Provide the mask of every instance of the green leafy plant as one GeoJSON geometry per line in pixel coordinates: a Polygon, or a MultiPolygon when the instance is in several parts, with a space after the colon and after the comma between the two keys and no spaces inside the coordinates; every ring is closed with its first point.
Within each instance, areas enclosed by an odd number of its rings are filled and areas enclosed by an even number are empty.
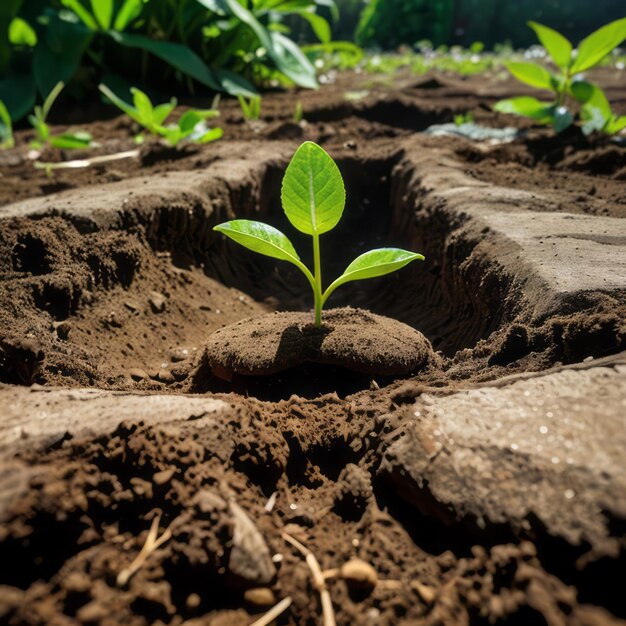
{"type": "Polygon", "coordinates": [[[294,123],[299,124],[303,121],[304,117],[304,113],[302,103],[299,99],[295,104],[293,118],[294,123]]]}
{"type": "Polygon", "coordinates": [[[15,144],[14,140],[12,122],[8,111],[4,103],[0,99],[0,149],[13,148],[15,144]]]}
{"type": "Polygon", "coordinates": [[[48,144],[54,148],[65,149],[75,149],[92,147],[94,144],[91,134],[84,131],[67,132],[57,135],[52,135],[47,120],[50,111],[54,103],[60,94],[64,87],[63,83],[59,82],[48,95],[42,105],[35,106],[33,114],[28,117],[30,123],[34,129],[36,134],[35,138],[31,143],[31,147],[39,149],[48,144]]]}
{"type": "Polygon", "coordinates": [[[614,113],[603,91],[598,87],[584,80],[577,80],[572,82],[571,91],[578,102],[581,103],[580,113],[580,117],[583,124],[582,129],[585,134],[590,134],[594,132],[600,132],[609,135],[614,135],[626,128],[626,116],[619,116],[614,113]]]}
{"type": "Polygon", "coordinates": [[[261,96],[256,96],[251,98],[247,100],[242,96],[238,96],[239,103],[244,117],[247,120],[259,120],[261,113],[261,96]]]}
{"type": "Polygon", "coordinates": [[[474,123],[474,116],[472,112],[468,111],[469,112],[454,115],[453,121],[456,126],[462,126],[463,124],[474,123]]]}
{"type": "Polygon", "coordinates": [[[284,233],[271,226],[260,222],[242,219],[233,220],[218,225],[213,228],[240,244],[258,253],[277,259],[290,262],[300,269],[307,279],[314,293],[315,324],[320,327],[322,308],[335,289],[347,282],[386,275],[417,259],[424,260],[424,255],[396,248],[384,248],[372,250],[362,254],[349,264],[345,271],[324,290],[322,285],[320,243],[320,236],[332,230],[341,219],[345,205],[345,188],[340,171],[333,159],[319,146],[312,142],[305,142],[296,151],[286,171],[282,185],[281,196],[283,209],[288,219],[297,230],[312,237],[314,267],[312,271],[301,261],[293,245],[284,233]]]}
{"type": "MultiPolygon", "coordinates": [[[[555,74],[541,65],[528,62],[510,62],[506,64],[508,70],[516,79],[530,86],[552,92],[553,96],[552,101],[542,101],[533,97],[524,96],[499,101],[493,108],[497,111],[519,115],[533,119],[543,124],[551,124],[558,133],[573,124],[574,116],[570,100],[578,101],[584,106],[589,103],[591,96],[588,88],[576,88],[575,84],[581,80],[577,75],[588,70],[597,65],[626,38],[626,18],[622,18],[600,28],[581,41],[575,50],[569,40],[555,30],[535,22],[528,22],[558,70],[555,74]],[[588,98],[581,102],[580,97],[588,98]]],[[[606,112],[606,107],[599,106],[589,104],[586,115],[593,109],[597,114],[606,112]]],[[[613,127],[608,119],[607,120],[608,127],[613,127]]]]}
{"type": "Polygon", "coordinates": [[[154,106],[147,95],[136,87],[131,88],[134,106],[130,104],[118,96],[105,85],[101,84],[98,88],[110,101],[151,134],[162,138],[171,145],[175,146],[184,141],[196,144],[205,144],[223,137],[223,131],[220,127],[212,128],[207,127],[206,121],[219,116],[219,111],[213,109],[201,110],[191,109],[182,114],[176,123],[165,124],[166,120],[177,105],[176,99],[172,98],[170,102],[154,106]]]}

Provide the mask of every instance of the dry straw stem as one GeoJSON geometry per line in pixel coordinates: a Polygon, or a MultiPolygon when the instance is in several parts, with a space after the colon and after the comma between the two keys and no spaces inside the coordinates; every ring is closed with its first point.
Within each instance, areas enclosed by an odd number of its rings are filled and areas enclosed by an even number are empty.
{"type": "Polygon", "coordinates": [[[62,169],[72,169],[85,168],[94,165],[129,158],[136,158],[140,156],[140,151],[136,149],[128,151],[113,154],[97,156],[87,159],[82,159],[58,162],[46,162],[36,161],[34,165],[36,169],[43,169],[47,171],[62,169]]]}
{"type": "Polygon", "coordinates": [[[279,616],[291,605],[292,601],[292,597],[286,597],[278,603],[264,615],[260,618],[251,624],[250,626],[267,626],[270,624],[279,616]]]}
{"type": "Polygon", "coordinates": [[[171,538],[172,534],[170,528],[167,528],[159,538],[158,534],[158,530],[161,517],[160,511],[154,518],[146,540],[141,550],[130,566],[120,571],[117,577],[117,586],[124,586],[133,575],[140,569],[152,552],[153,552],[171,538]]]}
{"type": "Polygon", "coordinates": [[[305,558],[307,564],[312,574],[314,586],[319,593],[322,606],[323,622],[323,626],[336,626],[336,622],[330,594],[327,587],[325,578],[318,561],[312,552],[297,540],[287,533],[282,534],[284,539],[298,550],[305,558]]]}

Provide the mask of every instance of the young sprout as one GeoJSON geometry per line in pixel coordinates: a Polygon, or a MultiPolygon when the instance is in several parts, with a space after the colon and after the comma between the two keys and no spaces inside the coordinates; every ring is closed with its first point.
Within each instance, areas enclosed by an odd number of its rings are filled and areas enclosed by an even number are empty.
{"type": "Polygon", "coordinates": [[[85,148],[94,146],[91,134],[84,131],[68,132],[57,135],[51,136],[50,132],[50,128],[47,122],[48,115],[54,103],[60,94],[64,87],[64,82],[59,82],[47,96],[42,106],[35,106],[33,114],[27,118],[35,130],[36,135],[35,139],[31,142],[31,147],[35,149],[39,149],[48,144],[54,148],[63,149],[74,149],[85,148]]]}
{"type": "Polygon", "coordinates": [[[205,121],[219,116],[219,111],[213,109],[201,110],[191,109],[182,114],[177,123],[164,125],[166,120],[177,105],[176,99],[172,98],[170,102],[154,106],[147,95],[136,87],[131,88],[134,106],[128,103],[119,97],[103,83],[98,88],[110,101],[151,134],[162,138],[172,146],[176,146],[183,141],[196,144],[205,144],[223,137],[223,132],[221,128],[209,128],[205,121]]]}
{"type": "Polygon", "coordinates": [[[304,115],[302,103],[301,101],[297,101],[295,106],[293,120],[296,124],[299,124],[304,119],[304,115]]]}
{"type": "Polygon", "coordinates": [[[4,103],[0,99],[0,149],[13,148],[15,144],[14,140],[12,122],[10,115],[4,103]]]}
{"type": "Polygon", "coordinates": [[[261,113],[261,97],[259,96],[252,97],[247,100],[242,96],[238,96],[239,103],[244,117],[247,120],[259,120],[261,113]]]}
{"type": "Polygon", "coordinates": [[[626,18],[622,18],[600,28],[581,41],[575,50],[569,40],[555,30],[532,21],[528,23],[549,55],[557,69],[555,74],[538,64],[525,62],[509,62],[506,67],[512,75],[520,81],[530,86],[552,92],[553,97],[551,102],[541,101],[533,97],[525,96],[502,100],[493,105],[496,111],[515,114],[533,119],[542,124],[551,124],[558,133],[573,124],[574,118],[569,100],[570,98],[582,105],[582,110],[588,103],[587,112],[582,114],[583,119],[590,116],[596,119],[595,123],[586,127],[589,131],[598,130],[618,132],[620,123],[613,119],[613,114],[608,103],[598,105],[601,99],[606,99],[597,86],[577,86],[577,83],[586,83],[579,75],[597,65],[626,38],[626,18]],[[605,121],[602,125],[598,121],[601,116],[605,121]]]}
{"type": "Polygon", "coordinates": [[[386,275],[403,267],[414,260],[424,260],[424,255],[396,248],[384,248],[372,250],[362,254],[349,264],[345,271],[324,290],[322,285],[320,243],[320,236],[332,230],[341,219],[345,204],[345,188],[341,174],[335,162],[321,147],[312,142],[305,142],[296,151],[286,171],[282,185],[281,196],[283,209],[291,224],[298,230],[312,237],[314,264],[313,272],[302,262],[291,242],[282,232],[271,226],[260,222],[241,219],[229,221],[215,226],[214,230],[222,233],[238,243],[258,253],[274,258],[290,262],[300,269],[307,279],[314,293],[315,323],[319,328],[321,324],[321,311],[327,300],[336,289],[347,282],[386,275]]]}

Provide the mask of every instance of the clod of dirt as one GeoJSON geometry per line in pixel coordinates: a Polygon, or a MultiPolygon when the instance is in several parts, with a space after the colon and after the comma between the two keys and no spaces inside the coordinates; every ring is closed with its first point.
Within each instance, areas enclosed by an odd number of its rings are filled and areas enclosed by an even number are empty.
{"type": "Polygon", "coordinates": [[[321,327],[315,327],[311,313],[282,312],[245,320],[219,330],[210,336],[203,354],[197,376],[205,377],[207,367],[214,375],[227,380],[234,374],[251,376],[270,375],[307,363],[337,366],[365,374],[386,376],[410,374],[439,364],[439,359],[428,340],[418,331],[400,322],[359,309],[346,307],[327,311],[323,315],[321,327]]]}

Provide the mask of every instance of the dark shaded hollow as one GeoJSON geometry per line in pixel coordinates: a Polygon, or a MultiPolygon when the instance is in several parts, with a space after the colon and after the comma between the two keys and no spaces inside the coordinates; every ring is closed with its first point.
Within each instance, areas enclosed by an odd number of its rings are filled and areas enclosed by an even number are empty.
{"type": "MultiPolygon", "coordinates": [[[[363,308],[405,323],[423,333],[431,342],[434,349],[450,357],[461,349],[471,347],[494,331],[502,320],[502,286],[494,290],[492,284],[486,290],[479,280],[485,276],[479,271],[460,273],[459,263],[471,253],[474,243],[457,238],[450,243],[450,233],[461,224],[452,224],[447,213],[433,214],[419,210],[419,190],[410,189],[403,170],[396,167],[402,156],[399,152],[393,158],[377,160],[344,159],[337,161],[346,184],[347,202],[343,217],[335,229],[321,237],[322,273],[324,286],[340,275],[353,259],[369,249],[380,247],[401,247],[426,254],[426,262],[416,261],[398,272],[379,278],[349,283],[339,288],[326,303],[328,308],[348,306],[363,308]]],[[[310,287],[298,269],[286,263],[263,257],[219,236],[210,247],[204,260],[205,271],[228,286],[236,288],[261,301],[267,300],[278,310],[309,311],[314,303],[310,287]]],[[[257,190],[248,190],[249,196],[234,207],[236,217],[263,221],[281,230],[291,239],[304,262],[312,268],[311,238],[296,231],[286,218],[280,203],[280,189],[284,168],[277,166],[268,167],[257,190]]],[[[217,216],[216,221],[233,217],[217,216]]]]}

